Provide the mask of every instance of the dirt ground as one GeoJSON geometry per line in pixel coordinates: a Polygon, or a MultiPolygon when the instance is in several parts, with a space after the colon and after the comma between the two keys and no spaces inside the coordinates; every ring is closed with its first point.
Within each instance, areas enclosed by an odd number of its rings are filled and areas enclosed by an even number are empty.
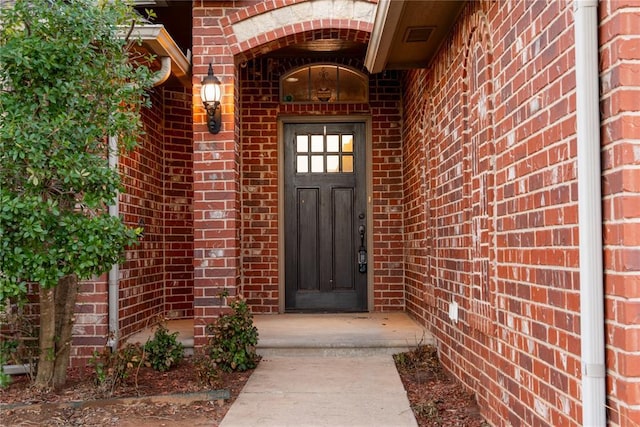
{"type": "MultiPolygon", "coordinates": [[[[201,393],[212,389],[197,382],[192,358],[187,358],[178,367],[162,374],[146,367],[141,367],[136,378],[129,378],[125,386],[116,390],[110,400],[98,400],[105,397],[95,385],[92,368],[70,369],[67,386],[58,393],[39,393],[29,387],[28,377],[15,377],[14,382],[5,390],[0,389],[0,402],[11,406],[0,409],[0,426],[122,426],[126,427],[175,426],[217,426],[241,391],[252,372],[225,374],[216,387],[230,392],[230,398],[225,400],[198,400],[201,393]],[[163,400],[151,401],[144,396],[172,396],[163,400]],[[175,397],[180,393],[185,393],[191,402],[175,397]]],[[[453,426],[480,427],[485,425],[472,396],[465,392],[442,371],[434,349],[430,347],[421,347],[416,351],[395,356],[396,364],[420,427],[433,426],[453,426]]]]}

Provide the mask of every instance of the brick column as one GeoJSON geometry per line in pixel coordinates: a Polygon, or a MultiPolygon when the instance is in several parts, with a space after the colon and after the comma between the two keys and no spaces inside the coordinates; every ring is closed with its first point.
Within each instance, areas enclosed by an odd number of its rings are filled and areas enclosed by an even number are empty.
{"type": "Polygon", "coordinates": [[[210,9],[195,7],[193,12],[194,26],[193,30],[194,136],[194,327],[195,346],[206,343],[205,326],[213,321],[226,306],[226,300],[220,296],[225,293],[231,296],[236,295],[239,281],[239,199],[240,195],[239,176],[239,162],[234,114],[236,98],[235,69],[233,56],[229,54],[220,26],[216,25],[217,18],[210,17],[210,9]],[[222,83],[223,96],[221,101],[222,117],[222,130],[215,135],[208,132],[206,124],[206,114],[199,95],[201,81],[206,74],[209,62],[213,63],[214,73],[222,83]]]}

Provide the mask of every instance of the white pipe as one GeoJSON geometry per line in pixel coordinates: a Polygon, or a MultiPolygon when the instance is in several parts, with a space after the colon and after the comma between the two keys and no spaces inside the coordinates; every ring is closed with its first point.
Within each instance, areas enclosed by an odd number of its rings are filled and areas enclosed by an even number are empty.
{"type": "Polygon", "coordinates": [[[606,385],[605,344],[603,278],[603,254],[601,174],[600,158],[601,154],[599,102],[598,35],[597,0],[577,0],[574,5],[575,21],[574,29],[575,45],[577,141],[578,208],[581,318],[582,392],[583,426],[606,426],[606,385]]]}
{"type": "Polygon", "coordinates": [[[171,68],[172,61],[170,57],[166,56],[160,57],[161,65],[161,69],[154,74],[152,81],[152,86],[155,87],[160,85],[166,81],[170,77],[172,69],[171,68]]]}
{"type": "MultiPolygon", "coordinates": [[[[109,336],[107,344],[114,351],[117,349],[119,340],[119,286],[118,280],[119,272],[119,265],[114,263],[108,274],[108,314],[109,336]]],[[[117,168],[119,163],[118,154],[118,136],[109,136],[108,140],[109,144],[108,165],[112,168],[117,168]]],[[[119,216],[119,198],[117,194],[114,204],[110,205],[108,209],[111,216],[119,216]]]]}

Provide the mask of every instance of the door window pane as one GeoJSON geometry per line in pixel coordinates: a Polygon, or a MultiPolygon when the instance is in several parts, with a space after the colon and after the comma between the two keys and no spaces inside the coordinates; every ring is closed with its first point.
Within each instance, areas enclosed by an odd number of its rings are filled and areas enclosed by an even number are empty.
{"type": "Polygon", "coordinates": [[[324,152],[324,139],[323,135],[312,135],[311,138],[311,151],[315,153],[320,153],[324,152]]]}
{"type": "Polygon", "coordinates": [[[311,172],[314,173],[323,173],[324,171],[324,156],[322,155],[315,155],[311,156],[311,172]]]}
{"type": "Polygon", "coordinates": [[[340,156],[336,155],[330,155],[328,156],[327,157],[327,172],[332,173],[340,172],[340,166],[339,162],[340,156]]]}
{"type": "Polygon", "coordinates": [[[308,167],[308,156],[304,155],[298,155],[297,158],[297,172],[300,173],[307,173],[309,172],[308,167]]]}
{"type": "Polygon", "coordinates": [[[349,153],[353,152],[353,135],[344,134],[346,135],[342,135],[342,152],[349,153]]]}
{"type": "Polygon", "coordinates": [[[353,171],[353,156],[351,155],[343,155],[342,158],[342,172],[348,173],[352,173],[353,171]]]}
{"type": "Polygon", "coordinates": [[[309,150],[308,144],[309,146],[308,139],[309,139],[308,135],[298,135],[297,138],[297,144],[296,149],[297,147],[297,152],[308,152],[309,150]]]}
{"type": "Polygon", "coordinates": [[[340,135],[327,135],[327,152],[332,152],[330,153],[339,152],[339,147],[340,135]]]}

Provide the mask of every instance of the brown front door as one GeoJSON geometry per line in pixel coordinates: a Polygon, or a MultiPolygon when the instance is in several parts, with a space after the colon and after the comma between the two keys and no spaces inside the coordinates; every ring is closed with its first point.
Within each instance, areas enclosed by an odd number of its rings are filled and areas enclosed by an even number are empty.
{"type": "Polygon", "coordinates": [[[296,123],[284,125],[285,159],[285,307],[287,311],[363,311],[367,309],[366,239],[365,130],[365,123],[296,123]]]}

